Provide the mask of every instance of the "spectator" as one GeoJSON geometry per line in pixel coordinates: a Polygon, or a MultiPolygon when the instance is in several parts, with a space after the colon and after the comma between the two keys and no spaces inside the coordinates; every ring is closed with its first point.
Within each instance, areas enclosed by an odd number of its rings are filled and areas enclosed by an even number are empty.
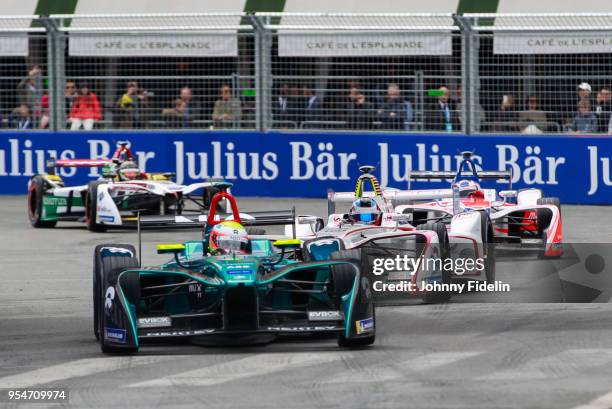
{"type": "Polygon", "coordinates": [[[182,127],[190,127],[193,120],[200,120],[200,114],[201,110],[194,100],[191,88],[186,86],[182,88],[181,87],[179,99],[183,102],[182,121],[182,127]]]}
{"type": "Polygon", "coordinates": [[[589,101],[590,104],[590,102],[592,89],[589,83],[585,82],[583,82],[578,85],[578,92],[579,102],[585,100],[589,101]]]}
{"type": "Polygon", "coordinates": [[[319,96],[315,95],[311,89],[305,86],[304,86],[302,90],[303,101],[304,105],[304,121],[320,121],[320,110],[321,100],[319,96]]]}
{"type": "Polygon", "coordinates": [[[29,108],[27,104],[21,104],[15,108],[10,115],[9,120],[9,127],[16,129],[32,129],[34,124],[31,116],[29,108]]]}
{"type": "Polygon", "coordinates": [[[581,99],[578,104],[578,112],[573,121],[570,127],[570,129],[576,132],[583,133],[593,133],[598,131],[598,122],[596,116],[591,110],[590,102],[586,99],[581,99]]]}
{"type": "Polygon", "coordinates": [[[42,95],[42,71],[39,65],[32,65],[28,71],[28,75],[20,81],[17,87],[18,101],[18,105],[26,105],[29,109],[30,115],[34,121],[40,116],[40,106],[42,95]]]}
{"type": "Polygon", "coordinates": [[[49,116],[49,96],[48,91],[44,91],[44,93],[41,99],[41,117],[39,127],[41,129],[45,129],[48,127],[50,119],[49,116]]]}
{"type": "Polygon", "coordinates": [[[518,114],[515,108],[513,95],[503,95],[501,104],[500,108],[495,117],[495,121],[493,125],[493,131],[500,132],[514,132],[518,131],[519,126],[518,121],[518,114]]]}
{"type": "Polygon", "coordinates": [[[596,106],[595,113],[598,118],[598,132],[608,132],[608,121],[612,113],[612,94],[607,87],[603,87],[597,94],[596,99],[596,106]]]}
{"type": "Polygon", "coordinates": [[[221,88],[220,97],[215,103],[212,118],[216,126],[227,127],[225,126],[237,125],[241,118],[241,105],[240,100],[232,96],[231,89],[228,84],[224,84],[221,88]]]}
{"type": "Polygon", "coordinates": [[[289,101],[289,88],[287,84],[282,84],[279,90],[279,93],[273,104],[273,110],[274,120],[283,122],[291,120],[289,113],[290,108],[289,101]]]}
{"type": "Polygon", "coordinates": [[[532,95],[527,98],[527,109],[519,113],[519,120],[521,132],[526,133],[540,133],[546,130],[546,122],[547,120],[545,112],[538,109],[538,101],[536,96],[532,95]]]}
{"type": "Polygon", "coordinates": [[[70,112],[71,130],[79,130],[82,126],[84,130],[89,130],[93,129],[95,121],[102,119],[102,116],[99,102],[95,93],[91,90],[87,84],[81,84],[78,95],[75,98],[70,112]]]}
{"type": "Polygon", "coordinates": [[[169,127],[175,128],[179,128],[184,126],[185,124],[183,120],[186,104],[182,99],[178,98],[173,101],[173,108],[166,108],[162,110],[161,114],[164,120],[169,127]]]}
{"type": "Polygon", "coordinates": [[[587,101],[589,104],[589,106],[593,106],[593,102],[591,100],[591,95],[592,89],[589,83],[583,82],[577,85],[578,95],[578,101],[570,103],[567,108],[565,114],[564,123],[567,127],[572,128],[575,117],[575,110],[578,103],[582,101],[587,101]]]}
{"type": "Polygon", "coordinates": [[[372,105],[366,100],[366,96],[356,87],[352,87],[349,92],[348,97],[348,101],[344,110],[346,117],[347,126],[352,129],[371,129],[372,123],[372,116],[373,112],[372,105]]]}
{"type": "Polygon", "coordinates": [[[443,131],[450,132],[459,130],[458,114],[450,98],[450,91],[446,86],[442,86],[437,90],[442,94],[438,97],[437,101],[428,111],[426,126],[426,130],[431,131],[443,131]]]}
{"type": "Polygon", "coordinates": [[[394,130],[403,130],[406,126],[406,122],[411,122],[412,120],[413,112],[412,105],[401,98],[401,94],[399,86],[394,83],[390,83],[387,88],[387,94],[377,112],[382,125],[383,129],[394,130]]]}
{"type": "Polygon", "coordinates": [[[69,79],[66,83],[65,88],[65,118],[69,118],[70,113],[74,99],[75,98],[77,94],[76,85],[74,81],[70,80],[69,79]]]}
{"type": "Polygon", "coordinates": [[[129,129],[134,127],[139,111],[140,100],[142,99],[142,95],[138,95],[138,85],[136,81],[131,81],[127,83],[127,91],[121,96],[117,102],[117,106],[119,121],[119,128],[129,129]]]}

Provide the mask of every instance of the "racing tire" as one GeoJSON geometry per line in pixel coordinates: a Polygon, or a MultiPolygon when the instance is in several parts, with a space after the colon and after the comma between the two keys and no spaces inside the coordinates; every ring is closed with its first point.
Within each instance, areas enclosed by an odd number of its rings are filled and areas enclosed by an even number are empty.
{"type": "MultiPolygon", "coordinates": [[[[339,347],[348,348],[360,348],[365,347],[371,345],[375,342],[375,332],[371,335],[366,337],[352,338],[347,339],[344,333],[342,333],[338,336],[337,341],[339,347]]],[[[376,322],[375,315],[375,308],[373,305],[373,317],[374,323],[376,322]]]]}
{"type": "Polygon", "coordinates": [[[486,212],[480,210],[481,224],[481,229],[483,248],[485,258],[484,262],[485,268],[486,284],[493,284],[495,281],[496,271],[495,273],[496,268],[494,240],[493,226],[489,216],[486,212]]]}
{"type": "Polygon", "coordinates": [[[39,175],[32,178],[28,192],[28,215],[31,225],[36,228],[51,228],[56,226],[57,221],[45,221],[41,220],[42,216],[43,197],[45,192],[45,181],[43,177],[39,175]]]}
{"type": "Polygon", "coordinates": [[[85,198],[85,222],[88,229],[93,232],[103,232],[107,230],[106,226],[100,223],[96,223],[97,209],[97,204],[98,186],[105,182],[97,181],[93,181],[89,183],[85,198]]]}
{"type": "MultiPolygon", "coordinates": [[[[104,292],[106,287],[116,284],[118,277],[125,269],[138,268],[140,264],[136,257],[120,256],[111,256],[101,259],[100,254],[100,250],[104,247],[109,247],[122,248],[130,251],[136,256],[135,248],[130,245],[105,244],[96,247],[94,255],[94,319],[97,319],[97,326],[93,328],[97,339],[99,340],[102,352],[107,353],[130,353],[137,352],[138,348],[128,348],[105,345],[105,336],[103,330],[104,307],[105,301],[104,292]]],[[[122,275],[121,285],[125,296],[128,301],[133,304],[137,303],[140,296],[139,274],[135,272],[122,275]]]]}
{"type": "Polygon", "coordinates": [[[136,255],[136,251],[133,245],[113,244],[103,244],[96,246],[94,251],[93,270],[93,326],[95,338],[99,341],[99,315],[100,299],[102,292],[102,286],[101,282],[103,269],[100,254],[101,249],[105,247],[112,247],[123,248],[132,252],[132,254],[136,255]]]}
{"type": "MultiPolygon", "coordinates": [[[[424,230],[433,231],[437,234],[440,245],[440,259],[442,260],[442,264],[445,265],[447,259],[451,258],[451,253],[449,239],[447,229],[445,223],[435,222],[429,222],[416,226],[417,230],[424,230]]],[[[438,292],[427,293],[422,296],[422,301],[427,304],[448,302],[452,296],[452,292],[448,291],[436,291],[438,292]]],[[[450,284],[452,279],[452,273],[443,268],[442,271],[442,284],[450,284]]]]}
{"type": "MultiPolygon", "coordinates": [[[[352,266],[348,265],[336,265],[331,267],[331,281],[333,286],[334,294],[337,300],[343,295],[349,292],[353,287],[355,279],[355,272],[352,266]]],[[[343,259],[349,259],[355,261],[359,266],[361,263],[361,249],[353,249],[351,250],[342,250],[331,253],[330,257],[332,260],[343,259]]]]}

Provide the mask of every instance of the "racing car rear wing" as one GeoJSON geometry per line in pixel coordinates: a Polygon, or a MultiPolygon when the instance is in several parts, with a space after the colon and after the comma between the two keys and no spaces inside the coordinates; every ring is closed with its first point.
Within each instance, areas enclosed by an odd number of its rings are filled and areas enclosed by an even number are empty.
{"type": "MultiPolygon", "coordinates": [[[[413,190],[403,190],[389,189],[382,191],[382,196],[385,200],[389,201],[395,206],[403,204],[409,204],[415,201],[422,201],[449,198],[453,197],[452,189],[435,189],[413,190]]],[[[335,213],[335,203],[353,203],[357,198],[354,192],[334,192],[330,190],[328,193],[328,215],[335,213]]],[[[361,197],[375,197],[375,192],[363,192],[361,197]]]]}
{"type": "Polygon", "coordinates": [[[97,167],[104,166],[112,161],[108,159],[59,159],[51,158],[46,161],[46,172],[51,175],[55,174],[55,168],[62,168],[69,167],[86,168],[97,167]]]}
{"type": "MultiPolygon", "coordinates": [[[[421,179],[425,179],[429,180],[434,179],[453,179],[458,176],[467,178],[474,176],[474,172],[465,170],[458,174],[457,172],[449,171],[411,171],[409,175],[409,180],[421,179]]],[[[512,171],[475,171],[476,175],[479,179],[496,180],[504,180],[511,181],[512,177],[512,171]]]]}

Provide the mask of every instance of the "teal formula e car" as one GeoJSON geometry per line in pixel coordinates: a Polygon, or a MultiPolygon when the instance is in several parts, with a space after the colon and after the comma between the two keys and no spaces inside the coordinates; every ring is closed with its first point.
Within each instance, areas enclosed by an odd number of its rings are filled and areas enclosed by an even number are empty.
{"type": "Polygon", "coordinates": [[[339,346],[359,347],[371,344],[375,341],[375,314],[370,287],[357,261],[336,257],[323,261],[301,262],[301,242],[295,239],[273,240],[258,226],[283,225],[295,222],[295,211],[239,213],[234,197],[224,190],[213,197],[210,212],[204,216],[153,216],[141,220],[143,228],[150,222],[154,227],[199,224],[203,225],[203,240],[157,246],[158,253],[167,253],[173,256],[171,260],[158,266],[145,267],[140,265],[135,249],[132,245],[110,244],[97,246],[94,253],[93,285],[94,331],[104,353],[134,352],[148,340],[160,341],[181,338],[202,342],[219,339],[222,344],[243,340],[271,340],[283,334],[336,334],[339,346]],[[216,211],[219,200],[227,200],[231,207],[231,213],[221,214],[216,211]],[[252,229],[249,235],[244,226],[252,229]]]}

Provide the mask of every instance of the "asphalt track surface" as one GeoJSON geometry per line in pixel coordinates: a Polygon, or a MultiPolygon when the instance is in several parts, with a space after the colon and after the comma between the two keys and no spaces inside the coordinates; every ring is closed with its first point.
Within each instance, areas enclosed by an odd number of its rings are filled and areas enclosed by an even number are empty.
{"type": "MultiPolygon", "coordinates": [[[[206,408],[522,408],[612,408],[612,308],[611,304],[483,303],[481,294],[462,294],[446,305],[413,305],[377,308],[377,336],[375,346],[361,350],[340,350],[333,339],[290,339],[255,347],[206,347],[191,345],[145,346],[134,356],[103,356],[91,330],[91,291],[92,249],[99,243],[136,243],[136,234],[131,231],[114,231],[96,235],[73,223],[60,224],[54,229],[32,229],[26,220],[25,197],[0,197],[0,388],[68,388],[70,403],[24,405],[0,401],[0,407],[151,408],[155,407],[206,408]]],[[[612,243],[611,207],[564,207],[565,241],[612,243]]],[[[242,209],[283,209],[295,204],[299,213],[325,214],[324,200],[249,199],[240,201],[242,209]]],[[[149,232],[144,235],[143,264],[162,261],[154,252],[154,244],[198,237],[198,232],[149,232]]],[[[498,261],[498,279],[509,278],[521,261],[498,261]]],[[[518,281],[529,283],[525,273],[518,281]]]]}

